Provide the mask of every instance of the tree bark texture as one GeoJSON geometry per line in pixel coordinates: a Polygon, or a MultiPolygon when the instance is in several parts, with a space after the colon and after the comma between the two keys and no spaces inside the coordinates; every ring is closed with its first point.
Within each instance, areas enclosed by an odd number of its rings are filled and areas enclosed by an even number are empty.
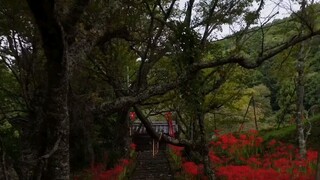
{"type": "Polygon", "coordinates": [[[301,47],[301,51],[300,49],[299,56],[297,62],[297,67],[296,67],[298,75],[297,78],[297,100],[296,109],[297,107],[296,114],[296,121],[298,137],[299,147],[299,153],[301,158],[305,158],[306,156],[306,144],[304,132],[304,126],[303,122],[304,116],[303,117],[304,111],[304,104],[303,106],[304,98],[304,53],[303,55],[304,51],[303,49],[304,45],[302,43],[301,47]]]}
{"type": "Polygon", "coordinates": [[[68,76],[68,57],[67,53],[68,47],[63,29],[60,23],[59,19],[55,13],[55,5],[54,1],[46,1],[36,2],[31,0],[27,0],[28,4],[32,12],[41,35],[44,52],[47,59],[47,98],[44,105],[44,114],[45,118],[43,122],[44,125],[43,134],[41,145],[42,148],[40,152],[43,155],[39,158],[38,167],[38,172],[35,176],[35,179],[69,179],[70,172],[69,159],[69,123],[67,98],[69,81],[68,76]]]}
{"type": "Polygon", "coordinates": [[[118,113],[118,117],[117,121],[119,124],[119,132],[117,136],[118,142],[117,146],[118,146],[120,150],[122,155],[125,156],[125,155],[129,155],[130,137],[129,136],[129,108],[126,108],[122,111],[118,113]]]}
{"type": "Polygon", "coordinates": [[[202,162],[203,160],[205,174],[210,180],[214,180],[215,178],[214,172],[212,171],[209,158],[209,149],[206,136],[204,122],[204,114],[199,107],[198,109],[197,107],[197,116],[199,124],[200,134],[200,142],[201,152],[200,152],[202,156],[202,162]]]}

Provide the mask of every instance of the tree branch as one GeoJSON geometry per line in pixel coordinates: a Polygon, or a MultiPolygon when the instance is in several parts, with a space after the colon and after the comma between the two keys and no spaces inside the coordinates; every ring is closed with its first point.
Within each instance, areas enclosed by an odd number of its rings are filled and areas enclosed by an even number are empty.
{"type": "Polygon", "coordinates": [[[66,33],[70,35],[74,33],[76,28],[75,28],[85,10],[89,4],[90,2],[90,0],[75,0],[70,11],[66,17],[67,18],[63,19],[62,24],[66,33]]]}
{"type": "Polygon", "coordinates": [[[101,108],[107,115],[115,112],[126,106],[132,106],[137,103],[145,100],[151,97],[164,94],[171,90],[176,88],[190,79],[192,74],[203,69],[221,66],[227,64],[237,64],[245,68],[250,69],[255,68],[261,65],[265,61],[271,58],[281,52],[289,48],[314,36],[320,35],[320,30],[318,30],[303,36],[298,37],[294,37],[290,40],[288,42],[284,43],[277,48],[275,48],[254,60],[250,59],[246,59],[245,57],[239,56],[232,56],[227,58],[216,60],[210,60],[212,61],[206,60],[205,62],[195,63],[189,66],[187,73],[180,76],[176,81],[164,84],[156,85],[150,87],[142,91],[138,92],[133,96],[129,96],[121,97],[116,100],[112,102],[108,102],[101,105],[101,108]]]}
{"type": "Polygon", "coordinates": [[[140,119],[144,126],[145,126],[146,130],[151,137],[157,140],[158,140],[171,144],[179,146],[186,146],[188,147],[193,146],[193,142],[185,139],[177,139],[172,137],[165,134],[161,134],[163,135],[161,137],[152,127],[152,125],[150,121],[144,116],[142,112],[139,107],[135,105],[133,107],[136,113],[138,118],[140,119]]]}

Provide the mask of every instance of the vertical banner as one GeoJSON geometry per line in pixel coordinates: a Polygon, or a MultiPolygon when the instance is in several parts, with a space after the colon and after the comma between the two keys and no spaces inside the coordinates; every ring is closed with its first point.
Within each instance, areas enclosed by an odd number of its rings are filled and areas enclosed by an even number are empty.
{"type": "Polygon", "coordinates": [[[174,137],[174,130],[172,118],[172,113],[171,112],[167,112],[165,115],[165,117],[168,122],[168,132],[170,136],[174,137]]]}

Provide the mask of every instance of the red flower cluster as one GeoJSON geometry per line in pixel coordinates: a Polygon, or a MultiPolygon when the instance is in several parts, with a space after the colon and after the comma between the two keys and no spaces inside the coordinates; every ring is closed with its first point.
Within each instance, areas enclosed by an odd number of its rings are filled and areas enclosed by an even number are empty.
{"type": "Polygon", "coordinates": [[[229,166],[220,167],[217,172],[217,176],[232,180],[281,180],[288,180],[291,178],[286,174],[282,174],[278,172],[273,169],[254,169],[251,167],[246,165],[240,166],[229,165],[229,166]]]}
{"type": "MultiPolygon", "coordinates": [[[[114,168],[110,169],[106,169],[106,168],[104,163],[100,163],[96,164],[92,163],[91,167],[85,171],[83,175],[87,178],[84,179],[101,180],[118,180],[121,175],[124,175],[128,166],[130,166],[131,162],[131,160],[127,159],[120,159],[118,163],[114,168]]],[[[136,148],[136,144],[132,143],[131,145],[130,143],[130,149],[134,152],[136,148]]],[[[75,180],[80,178],[80,176],[75,176],[73,179],[75,180]]],[[[105,153],[105,160],[107,160],[107,156],[108,157],[105,153]]]]}
{"type": "Polygon", "coordinates": [[[182,151],[184,150],[184,147],[177,146],[173,145],[168,145],[170,149],[175,155],[180,156],[182,155],[182,151]]]}
{"type": "Polygon", "coordinates": [[[259,137],[256,131],[250,131],[246,134],[241,134],[237,137],[231,134],[220,135],[216,141],[211,142],[214,151],[209,151],[209,156],[212,163],[215,168],[218,177],[222,179],[243,180],[270,180],[268,179],[284,180],[299,179],[310,180],[315,178],[315,167],[318,154],[314,151],[308,150],[307,154],[307,158],[303,160],[299,158],[298,151],[293,145],[287,145],[283,143],[272,140],[263,146],[263,139],[259,137]],[[221,159],[218,155],[223,157],[221,159]]]}
{"type": "Polygon", "coordinates": [[[185,172],[188,174],[193,175],[191,176],[195,176],[199,174],[198,167],[198,165],[193,162],[185,162],[182,164],[182,168],[184,171],[185,172]]]}
{"type": "Polygon", "coordinates": [[[209,152],[209,157],[211,161],[212,163],[213,161],[213,165],[218,164],[222,164],[223,163],[223,159],[222,161],[221,158],[215,155],[216,154],[212,151],[209,152]]]}
{"type": "Polygon", "coordinates": [[[87,170],[89,174],[91,174],[93,180],[117,180],[120,174],[123,173],[124,169],[130,164],[130,160],[126,159],[122,159],[118,162],[120,163],[113,168],[108,170],[105,170],[105,166],[102,164],[97,164],[93,166],[88,170],[87,170]]]}
{"type": "Polygon", "coordinates": [[[248,157],[253,153],[257,152],[260,148],[264,140],[260,136],[259,138],[257,132],[258,131],[252,130],[245,134],[241,134],[237,137],[234,135],[230,133],[229,134],[217,135],[218,139],[215,141],[210,142],[210,143],[215,149],[219,149],[220,152],[226,152],[231,156],[238,156],[240,157],[244,156],[248,157]]]}

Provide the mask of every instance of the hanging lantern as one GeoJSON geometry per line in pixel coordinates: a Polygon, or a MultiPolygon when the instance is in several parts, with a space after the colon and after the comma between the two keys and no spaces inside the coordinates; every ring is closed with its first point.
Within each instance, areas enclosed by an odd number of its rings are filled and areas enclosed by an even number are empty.
{"type": "Polygon", "coordinates": [[[129,115],[131,121],[135,121],[136,117],[136,113],[134,112],[130,112],[129,115]]]}

